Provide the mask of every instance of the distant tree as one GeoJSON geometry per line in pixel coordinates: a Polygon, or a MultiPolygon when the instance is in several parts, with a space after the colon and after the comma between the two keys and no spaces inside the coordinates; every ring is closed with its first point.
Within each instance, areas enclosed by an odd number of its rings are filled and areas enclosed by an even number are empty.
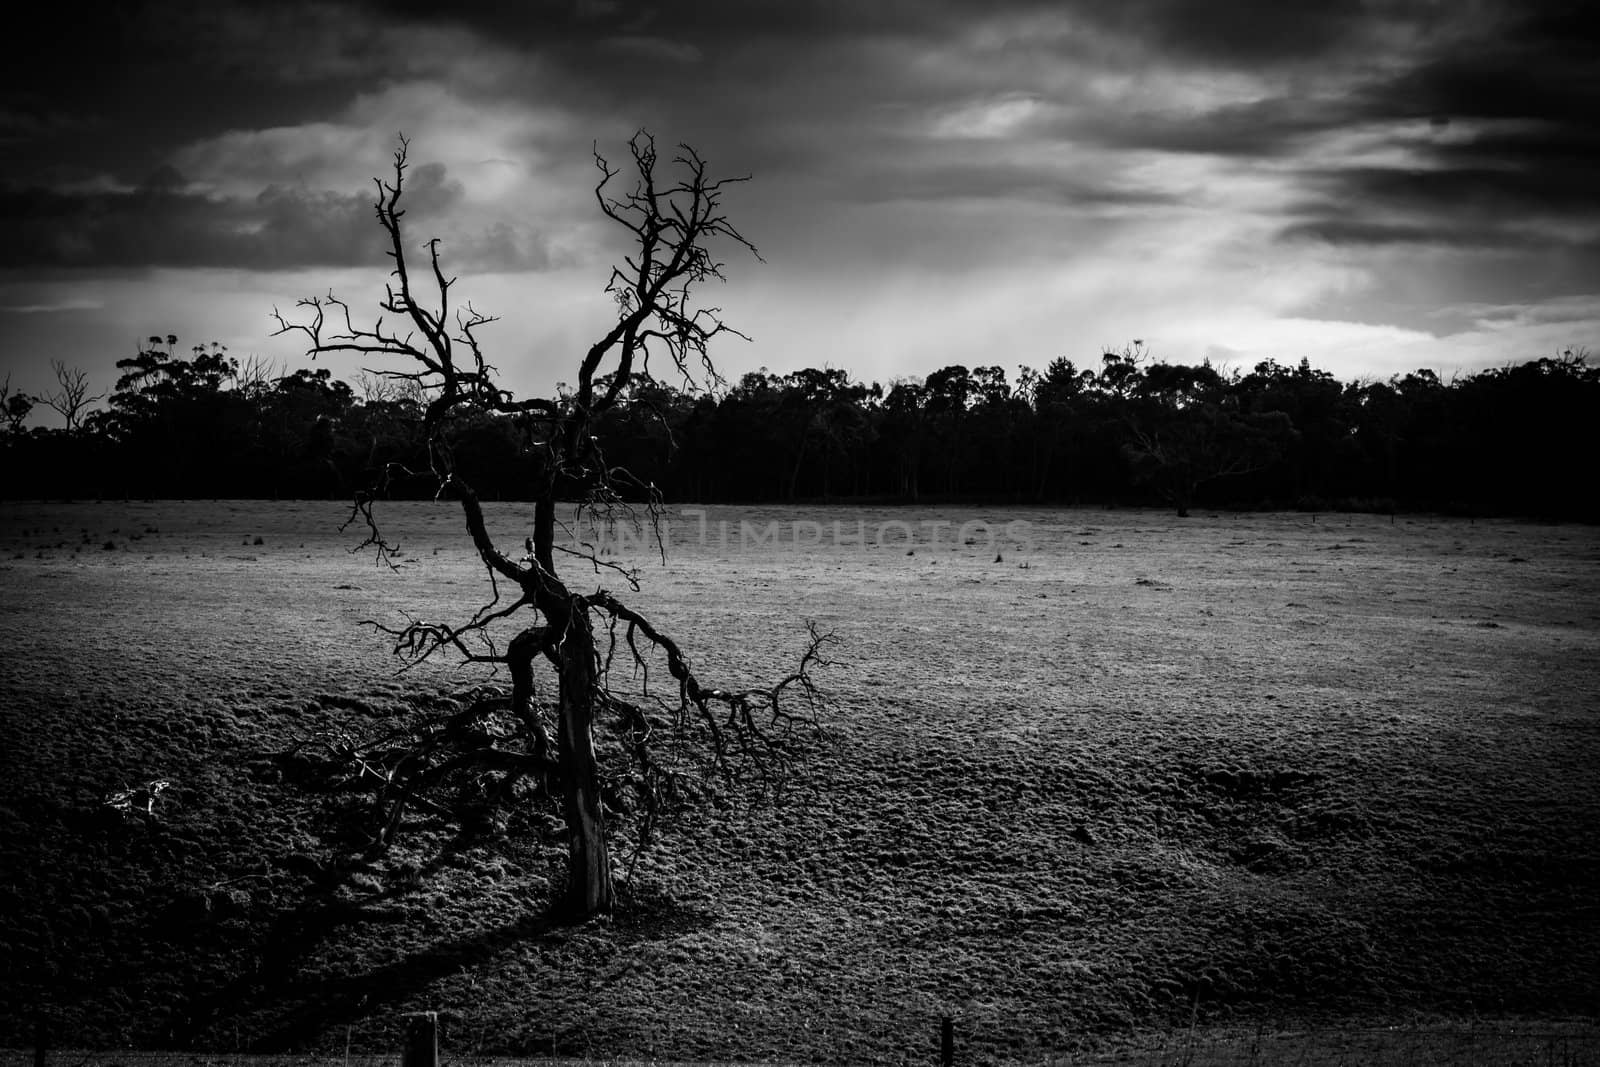
{"type": "MultiPolygon", "coordinates": [[[[426,443],[422,427],[426,398],[419,391],[402,388],[413,383],[396,382],[394,391],[384,391],[385,399],[370,399],[354,404],[343,418],[339,438],[342,453],[335,458],[343,478],[351,486],[371,486],[386,480],[385,472],[413,469],[427,471],[426,443]]],[[[415,479],[418,490],[431,490],[430,477],[415,479]]],[[[403,487],[390,482],[390,496],[403,495],[403,487]]]]}
{"type": "Polygon", "coordinates": [[[284,372],[276,362],[257,355],[251,355],[239,364],[233,377],[235,389],[248,396],[258,396],[269,392],[282,377],[284,372]]]}
{"type": "Polygon", "coordinates": [[[1114,394],[1124,400],[1129,436],[1123,450],[1136,479],[1150,486],[1186,518],[1200,488],[1208,483],[1262,469],[1274,459],[1282,442],[1293,434],[1292,422],[1281,412],[1254,414],[1241,411],[1236,397],[1230,394],[1227,381],[1208,361],[1196,366],[1158,362],[1145,366],[1142,358],[1128,358],[1135,351],[1142,357],[1142,346],[1105,356],[1107,370],[1112,373],[1114,394]]]}
{"type": "Polygon", "coordinates": [[[1356,462],[1359,468],[1355,476],[1358,484],[1375,496],[1388,501],[1392,511],[1399,496],[1399,453],[1406,429],[1404,405],[1397,390],[1387,383],[1379,381],[1361,381],[1349,386],[1353,443],[1357,451],[1356,462]]]}
{"type": "Polygon", "coordinates": [[[1138,388],[1144,373],[1143,369],[1150,359],[1150,353],[1143,340],[1135,340],[1118,351],[1105,351],[1102,355],[1102,367],[1094,382],[1095,387],[1104,395],[1119,399],[1126,399],[1138,388]]]}
{"type": "Polygon", "coordinates": [[[36,398],[63,417],[68,431],[75,432],[80,428],[87,406],[103,398],[104,394],[89,395],[89,379],[87,373],[78,367],[69,367],[61,360],[52,358],[50,362],[57,385],[55,389],[36,398]]]}
{"type": "Polygon", "coordinates": [[[337,462],[345,422],[354,405],[354,392],[348,383],[333,378],[328,368],[302,369],[277,377],[269,383],[257,382],[237,387],[247,400],[252,413],[250,443],[256,457],[258,483],[271,487],[272,496],[324,497],[343,494],[344,481],[337,462]]]}
{"type": "MultiPolygon", "coordinates": [[[[608,459],[615,465],[631,471],[645,484],[662,487],[663,494],[681,459],[682,430],[693,404],[693,396],[643,372],[635,372],[619,393],[617,403],[596,421],[596,435],[607,444],[608,459]]],[[[596,388],[609,387],[609,379],[603,379],[596,388]]],[[[528,479],[521,478],[517,484],[525,483],[528,479]]]]}
{"type": "Polygon", "coordinates": [[[217,342],[193,346],[190,360],[176,356],[177,336],[169,334],[164,341],[160,336],[150,336],[148,345],[134,356],[117,361],[116,366],[121,373],[109,400],[112,424],[130,430],[139,424],[161,419],[172,420],[182,407],[209,404],[239,375],[239,361],[227,355],[227,347],[217,342]]]}
{"type": "Polygon", "coordinates": [[[961,449],[966,465],[962,480],[968,490],[986,496],[1021,497],[1032,490],[1031,472],[1034,461],[1032,444],[1023,440],[1031,422],[1032,408],[1022,397],[1014,393],[1001,366],[979,366],[972,369],[973,403],[968,412],[965,436],[961,449]]]}
{"type": "Polygon", "coordinates": [[[1262,415],[1279,411],[1288,418],[1295,431],[1274,471],[1267,490],[1288,500],[1313,502],[1336,493],[1348,495],[1352,487],[1343,473],[1359,452],[1352,435],[1354,399],[1331,373],[1314,368],[1304,359],[1292,368],[1270,360],[1258,363],[1250,373],[1229,383],[1229,393],[1238,399],[1241,413],[1262,415]]]}
{"type": "Polygon", "coordinates": [[[1595,428],[1595,413],[1600,410],[1600,368],[1589,365],[1586,350],[1569,348],[1559,355],[1517,365],[1486,369],[1456,382],[1450,392],[1450,423],[1458,469],[1446,505],[1473,513],[1506,512],[1542,515],[1577,514],[1589,517],[1600,511],[1593,494],[1571,494],[1570,487],[1591,482],[1593,460],[1600,437],[1595,428]]]}
{"type": "Polygon", "coordinates": [[[0,416],[4,421],[4,429],[6,433],[14,435],[20,433],[23,426],[35,406],[35,398],[20,392],[13,392],[9,373],[4,383],[0,385],[0,416]]]}
{"type": "Polygon", "coordinates": [[[151,336],[147,345],[134,355],[116,362],[120,373],[105,410],[92,413],[84,426],[114,443],[121,491],[163,496],[206,497],[250,491],[241,484],[241,461],[247,461],[252,445],[254,399],[236,388],[239,364],[219,342],[191,347],[189,359],[177,355],[177,335],[151,336]]]}
{"type": "Polygon", "coordinates": [[[699,482],[712,486],[720,498],[752,500],[782,498],[787,494],[796,434],[783,407],[785,391],[781,377],[762,369],[745,374],[730,388],[710,415],[697,421],[703,440],[693,449],[699,482]]]}
{"type": "MultiPolygon", "coordinates": [[[[610,192],[619,173],[596,151],[598,205],[603,215],[625,231],[634,250],[611,274],[606,288],[617,306],[617,321],[577,358],[575,384],[551,397],[519,398],[503,386],[480,344],[480,331],[494,319],[454,300],[436,239],[427,243],[424,273],[438,302],[424,302],[401,226],[407,147],[403,138],[394,158],[392,180],[379,180],[376,208],[394,266],[382,309],[405,324],[405,335],[379,322],[369,329],[353,324],[348,305],[332,295],[300,301],[310,321],[279,320],[280,332],[303,332],[312,356],[345,353],[390,360],[373,372],[425,390],[423,425],[429,470],[440,498],[455,500],[491,586],[488,601],[459,623],[414,620],[391,629],[396,653],[413,663],[443,653],[509,670],[510,700],[484,697],[436,730],[428,730],[390,764],[382,795],[393,826],[412,797],[463,768],[494,780],[494,797],[508,797],[514,787],[557,806],[566,824],[569,860],[563,912],[578,919],[611,910],[615,900],[606,811],[638,811],[642,837],[687,778],[677,772],[695,753],[726,777],[780,773],[790,761],[789,727],[812,718],[818,693],[811,678],[831,638],[814,630],[795,670],[768,688],[724,689],[705,684],[675,640],[608,590],[567,583],[556,561],[568,557],[593,574],[608,573],[637,590],[637,574],[587,548],[558,543],[558,501],[576,501],[591,529],[636,517],[627,499],[643,497],[642,521],[652,527],[660,514],[660,494],[608,458],[598,421],[621,402],[634,373],[651,371],[651,361],[687,379],[717,379],[709,343],[734,331],[694,299],[699,286],[724,276],[713,243],[754,249],[722,211],[723,194],[734,179],[712,179],[701,156],[683,146],[665,175],[653,140],[642,132],[628,142],[635,181],[626,193],[610,192]],[[520,548],[507,550],[491,536],[478,493],[459,465],[454,446],[461,425],[484,418],[514,426],[533,467],[531,533],[520,548]],[[628,670],[666,669],[672,700],[647,704],[612,684],[612,666],[619,656],[628,670]],[[547,707],[535,699],[535,667],[542,662],[555,674],[556,700],[547,707]],[[501,713],[509,714],[509,736],[499,738],[483,724],[501,713]]],[[[356,495],[352,517],[366,523],[369,546],[390,559],[376,513],[381,484],[356,495]]]]}
{"type": "Polygon", "coordinates": [[[852,383],[845,370],[806,368],[784,377],[782,407],[786,422],[795,427],[794,462],[790,472],[787,497],[796,497],[802,471],[808,458],[817,472],[821,496],[828,497],[832,491],[831,472],[836,465],[850,465],[852,451],[862,448],[872,437],[871,423],[863,404],[872,391],[861,383],[852,383]]]}
{"type": "Polygon", "coordinates": [[[1095,373],[1089,370],[1079,370],[1071,360],[1065,357],[1057,357],[1047,367],[1034,386],[1031,399],[1037,408],[1042,409],[1054,404],[1069,404],[1081,396],[1094,383],[1095,373]]]}
{"type": "Polygon", "coordinates": [[[1450,485],[1459,475],[1459,457],[1454,453],[1458,437],[1454,429],[1450,387],[1431,369],[1423,368],[1402,376],[1392,377],[1387,384],[1396,411],[1397,431],[1397,472],[1399,491],[1413,506],[1431,508],[1445,507],[1451,494],[1450,485]]]}
{"type": "Polygon", "coordinates": [[[1220,479],[1234,477],[1262,469],[1275,454],[1276,442],[1291,432],[1287,417],[1280,413],[1243,418],[1214,403],[1165,413],[1162,418],[1133,425],[1133,439],[1125,447],[1136,478],[1153,487],[1175,509],[1178,517],[1187,517],[1201,487],[1220,479]]]}
{"type": "Polygon", "coordinates": [[[408,400],[414,403],[420,408],[425,399],[422,392],[413,381],[397,381],[369,371],[363,370],[356,375],[356,390],[359,400],[364,404],[383,403],[408,400]]]}
{"type": "Polygon", "coordinates": [[[1044,372],[1033,376],[1028,394],[1033,410],[1032,496],[1037,500],[1052,496],[1076,497],[1081,487],[1078,475],[1084,460],[1088,436],[1097,416],[1089,392],[1095,380],[1093,370],[1079,370],[1068,357],[1057,357],[1048,364],[1044,372]]]}
{"type": "Polygon", "coordinates": [[[922,384],[920,419],[921,427],[927,436],[945,445],[924,455],[935,489],[954,496],[964,489],[963,476],[969,465],[969,457],[964,454],[969,420],[968,412],[980,393],[981,385],[968,367],[958,364],[941,367],[929,374],[922,384]]]}
{"type": "Polygon", "coordinates": [[[920,473],[931,432],[927,407],[928,392],[923,382],[913,379],[905,379],[893,383],[884,397],[882,405],[882,435],[896,460],[896,480],[898,492],[912,503],[918,501],[921,493],[920,473]]]}

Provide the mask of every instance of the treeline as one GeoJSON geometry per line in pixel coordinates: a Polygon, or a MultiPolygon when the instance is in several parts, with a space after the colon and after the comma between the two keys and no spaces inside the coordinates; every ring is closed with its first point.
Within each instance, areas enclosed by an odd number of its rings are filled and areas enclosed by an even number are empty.
{"type": "MultiPolygon", "coordinates": [[[[920,380],[862,384],[838,368],[750,374],[709,394],[638,376],[599,430],[606,464],[625,468],[675,502],[992,500],[1022,503],[1165,504],[1185,513],[1190,507],[1413,510],[1600,520],[1593,468],[1600,438],[1600,373],[1580,351],[1444,381],[1427,369],[1382,381],[1344,382],[1307,364],[1258,363],[1249,373],[1154,361],[1137,342],[1082,369],[1065,357],[1012,379],[998,366],[947,366],[920,380]]],[[[3,394],[5,495],[13,498],[342,497],[375,484],[395,498],[424,492],[431,482],[402,473],[428,467],[418,430],[427,395],[365,374],[354,387],[322,369],[275,375],[254,361],[243,366],[219,346],[198,346],[182,357],[170,336],[118,364],[121,375],[100,407],[81,374],[56,363],[59,389],[42,397],[3,394]],[[28,425],[38,404],[56,408],[68,425],[60,430],[28,425]]],[[[485,499],[516,499],[539,469],[539,444],[517,419],[463,411],[450,439],[459,467],[485,499]]]]}

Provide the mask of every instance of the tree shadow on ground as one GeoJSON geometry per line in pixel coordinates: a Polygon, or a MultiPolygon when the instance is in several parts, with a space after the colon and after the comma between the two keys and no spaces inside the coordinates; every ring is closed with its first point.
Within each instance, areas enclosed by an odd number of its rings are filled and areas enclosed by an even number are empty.
{"type": "MultiPolygon", "coordinates": [[[[441,941],[390,964],[359,973],[339,975],[309,982],[291,980],[278,984],[276,1004],[252,1000],[237,1005],[244,1012],[258,1017],[251,1045],[253,1051],[290,1051],[300,1049],[323,1033],[407,1001],[440,978],[468,967],[480,966],[514,945],[546,940],[562,925],[549,915],[535,914],[463,937],[441,941]]],[[[336,919],[298,946],[298,955],[312,949],[316,943],[349,920],[336,919]]]]}
{"type": "MultiPolygon", "coordinates": [[[[237,1032],[251,1052],[291,1052],[313,1045],[321,1035],[407,1002],[441,978],[490,964],[497,956],[516,947],[560,941],[573,926],[565,916],[548,910],[530,913],[500,925],[437,942],[386,965],[359,972],[307,979],[299,969],[327,940],[375,923],[414,923],[414,913],[384,908],[376,897],[370,904],[355,904],[345,900],[322,900],[280,915],[262,937],[255,967],[215,992],[175,1006],[171,1032],[177,1047],[210,1047],[237,1032]]],[[[714,915],[661,894],[644,890],[628,893],[606,927],[615,942],[624,945],[679,935],[712,924],[714,915]]]]}

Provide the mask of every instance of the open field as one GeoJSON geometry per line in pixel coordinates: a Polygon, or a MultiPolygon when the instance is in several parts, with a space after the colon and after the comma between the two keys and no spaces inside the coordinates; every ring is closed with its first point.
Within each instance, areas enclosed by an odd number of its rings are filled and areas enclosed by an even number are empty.
{"type": "MultiPolygon", "coordinates": [[[[450,506],[394,505],[387,512],[414,565],[396,576],[351,553],[338,503],[0,505],[0,696],[8,745],[0,756],[0,1046],[25,1047],[41,1010],[66,1046],[212,1049],[391,1048],[400,1011],[442,1009],[451,1051],[652,1060],[926,1061],[940,1014],[955,1015],[972,1059],[1046,1061],[1198,1023],[1237,1028],[1596,1016],[1600,994],[1600,530],[1585,527],[1378,517],[1009,510],[718,509],[673,523],[673,549],[626,601],[656,615],[712,677],[754,681],[787,665],[810,617],[843,637],[828,732],[778,806],[684,822],[639,859],[623,913],[585,928],[546,928],[537,918],[561,842],[501,839],[460,847],[425,825],[367,868],[327,875],[339,847],[329,799],[285,786],[273,757],[295,740],[337,727],[362,733],[414,708],[415,694],[475,680],[441,667],[396,678],[385,647],[359,619],[470,613],[482,591],[450,506]],[[153,779],[170,781],[149,818],[124,818],[103,805],[106,794],[153,779]],[[775,542],[740,541],[740,523],[780,523],[775,542]],[[834,520],[852,537],[861,521],[869,545],[831,545],[834,520]]],[[[490,512],[512,534],[514,507],[490,512]]]]}
{"type": "MultiPolygon", "coordinates": [[[[1452,1026],[1416,1025],[1377,1028],[1274,1031],[1263,1027],[1253,1031],[1196,1028],[1158,1034],[1146,1034],[1115,1049],[1047,1054],[1042,1063],[1067,1067],[1371,1067],[1430,1065],[1473,1067],[1589,1067],[1600,1062],[1600,1028],[1592,1023],[1542,1023],[1532,1026],[1482,1021],[1452,1026]]],[[[59,1067],[403,1067],[401,1054],[261,1054],[62,1051],[52,1057],[59,1067]]],[[[494,1057],[445,1053],[440,1061],[448,1067],[723,1067],[716,1061],[686,1062],[494,1057]]],[[[0,1050],[0,1067],[34,1067],[33,1052],[0,1050]]],[[[958,1044],[955,1063],[969,1062],[965,1050],[958,1044]]],[[[937,1062],[933,1057],[911,1055],[910,1062],[937,1062]]]]}

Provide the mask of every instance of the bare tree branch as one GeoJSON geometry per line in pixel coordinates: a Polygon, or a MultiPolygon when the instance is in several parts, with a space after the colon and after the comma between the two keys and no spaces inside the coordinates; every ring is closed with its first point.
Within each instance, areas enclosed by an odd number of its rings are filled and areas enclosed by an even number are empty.
{"type": "Polygon", "coordinates": [[[74,431],[80,428],[83,416],[87,407],[105,397],[105,393],[89,395],[89,379],[86,372],[75,366],[69,368],[61,359],[51,358],[50,364],[57,383],[57,389],[36,398],[62,416],[69,431],[74,431]]]}

